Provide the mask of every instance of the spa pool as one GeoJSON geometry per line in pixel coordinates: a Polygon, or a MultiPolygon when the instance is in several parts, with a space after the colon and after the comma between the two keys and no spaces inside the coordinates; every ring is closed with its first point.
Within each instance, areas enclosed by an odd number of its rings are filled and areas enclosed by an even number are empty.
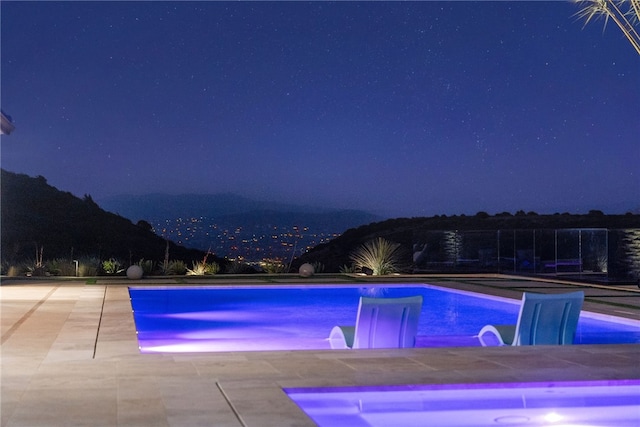
{"type": "Polygon", "coordinates": [[[531,383],[458,384],[370,387],[299,389],[284,389],[289,397],[320,427],[332,427],[340,424],[355,427],[428,426],[451,427],[517,426],[521,427],[544,426],[567,427],[636,427],[640,425],[640,380],[616,380],[608,381],[531,383]]]}
{"type": "MultiPolygon", "coordinates": [[[[329,349],[328,335],[334,325],[354,325],[359,296],[398,297],[422,294],[424,301],[418,330],[417,347],[480,346],[476,335],[485,324],[515,324],[520,306],[520,301],[426,285],[386,284],[366,287],[350,285],[321,285],[236,287],[133,287],[129,288],[140,350],[144,353],[299,350],[329,349]]],[[[575,344],[640,343],[640,322],[582,311],[575,340],[575,344]]]]}

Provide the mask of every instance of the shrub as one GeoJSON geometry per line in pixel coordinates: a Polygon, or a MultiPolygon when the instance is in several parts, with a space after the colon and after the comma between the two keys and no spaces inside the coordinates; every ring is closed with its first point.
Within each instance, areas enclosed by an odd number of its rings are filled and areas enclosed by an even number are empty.
{"type": "Polygon", "coordinates": [[[148,275],[152,274],[153,272],[154,266],[154,262],[151,260],[146,260],[142,259],[135,264],[139,266],[143,269],[143,274],[148,275]]]}
{"type": "Polygon", "coordinates": [[[67,259],[62,258],[58,258],[45,262],[45,269],[53,275],[62,276],[76,276],[76,270],[75,263],[67,259]]]}
{"type": "Polygon", "coordinates": [[[227,263],[225,271],[228,274],[241,274],[243,267],[243,263],[237,261],[234,261],[227,263]]]}
{"type": "Polygon", "coordinates": [[[325,268],[324,264],[318,261],[316,261],[312,263],[312,265],[314,269],[314,273],[323,273],[325,269],[325,268]]]}
{"type": "Polygon", "coordinates": [[[356,268],[362,271],[366,269],[371,270],[373,275],[384,275],[393,273],[399,270],[401,260],[400,249],[400,244],[390,242],[382,237],[367,242],[353,252],[350,257],[356,268]]]}
{"type": "Polygon", "coordinates": [[[187,267],[184,261],[180,260],[178,260],[168,261],[166,271],[165,269],[164,274],[169,275],[185,275],[187,272],[187,267]]]}
{"type": "Polygon", "coordinates": [[[198,262],[193,262],[193,269],[187,269],[187,275],[214,275],[218,272],[220,268],[218,264],[214,262],[208,263],[205,261],[198,262]]]}
{"type": "Polygon", "coordinates": [[[285,272],[286,266],[280,260],[272,259],[265,259],[261,264],[262,269],[269,274],[280,274],[285,272]]]}
{"type": "Polygon", "coordinates": [[[29,267],[23,264],[18,264],[20,265],[10,265],[7,267],[6,274],[7,276],[12,277],[23,276],[28,270],[29,272],[29,267]]]}
{"type": "Polygon", "coordinates": [[[205,274],[208,275],[214,275],[218,273],[220,269],[220,268],[219,264],[215,262],[210,262],[212,263],[206,263],[205,266],[205,274]]]}
{"type": "Polygon", "coordinates": [[[123,271],[124,271],[120,262],[113,258],[108,259],[102,262],[102,269],[106,274],[110,275],[117,274],[123,271]]]}
{"type": "Polygon", "coordinates": [[[339,267],[339,272],[345,274],[351,274],[356,272],[356,267],[352,264],[353,265],[348,265],[344,264],[343,266],[339,267]]]}
{"type": "Polygon", "coordinates": [[[80,277],[97,276],[101,265],[100,259],[96,258],[88,257],[90,258],[83,258],[79,259],[78,270],[78,276],[80,277]]]}
{"type": "Polygon", "coordinates": [[[233,261],[228,264],[226,268],[226,272],[229,274],[240,274],[254,272],[251,266],[245,263],[237,261],[233,261]]]}

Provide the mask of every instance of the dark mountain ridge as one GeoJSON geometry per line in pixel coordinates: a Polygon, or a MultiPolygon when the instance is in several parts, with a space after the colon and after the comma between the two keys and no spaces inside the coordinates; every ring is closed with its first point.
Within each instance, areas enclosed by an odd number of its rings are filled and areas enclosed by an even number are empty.
{"type": "MultiPolygon", "coordinates": [[[[43,248],[45,259],[77,257],[85,255],[107,259],[112,257],[135,262],[142,258],[157,261],[164,259],[167,240],[153,233],[150,222],[140,221],[136,224],[121,216],[101,209],[89,195],[81,199],[67,192],[60,191],[49,185],[44,177],[31,177],[2,170],[1,181],[1,244],[3,261],[33,259],[37,248],[43,248]]],[[[541,215],[519,211],[514,215],[506,212],[492,216],[482,212],[472,216],[438,216],[427,218],[396,218],[338,230],[343,234],[327,243],[317,245],[295,261],[294,268],[304,262],[319,262],[324,264],[326,272],[332,272],[348,262],[349,254],[361,244],[379,236],[411,248],[416,233],[431,230],[497,230],[591,228],[622,229],[640,229],[640,215],[630,213],[622,215],[606,215],[600,211],[592,211],[585,215],[558,214],[541,215]]],[[[341,212],[284,212],[265,210],[263,204],[258,204],[261,210],[239,212],[240,208],[231,206],[220,218],[246,227],[253,221],[260,220],[262,224],[279,221],[295,223],[302,217],[309,224],[318,223],[326,226],[330,218],[340,218],[341,212]]],[[[204,251],[191,249],[169,242],[170,258],[187,262],[203,259],[204,251]]],[[[345,217],[365,223],[368,214],[357,211],[344,211],[345,217]]],[[[241,201],[242,209],[247,209],[248,204],[241,201]]],[[[331,226],[338,227],[343,218],[331,226]]],[[[225,261],[217,257],[216,261],[225,261]]]]}
{"type": "MultiPolygon", "coordinates": [[[[242,219],[252,220],[261,216],[269,220],[274,215],[282,215],[283,219],[315,217],[329,219],[337,214],[341,217],[352,215],[360,221],[373,222],[382,218],[366,212],[355,210],[342,210],[313,206],[308,206],[250,199],[233,193],[203,194],[181,194],[175,195],[155,193],[143,195],[120,195],[99,200],[100,205],[106,210],[113,212],[135,221],[141,220],[152,221],[179,218],[202,217],[220,219],[227,222],[242,219]]],[[[366,222],[358,222],[350,226],[360,225],[366,222]]],[[[275,222],[283,222],[279,218],[275,222]]]]}

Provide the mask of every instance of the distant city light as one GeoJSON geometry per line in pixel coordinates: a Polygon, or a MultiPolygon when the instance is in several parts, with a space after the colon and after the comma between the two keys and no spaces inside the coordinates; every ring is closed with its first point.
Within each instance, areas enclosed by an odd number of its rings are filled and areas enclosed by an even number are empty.
{"type": "Polygon", "coordinates": [[[200,217],[188,219],[180,218],[173,220],[167,219],[157,220],[153,226],[154,231],[162,237],[193,248],[204,250],[210,247],[216,254],[231,259],[241,259],[247,262],[257,262],[267,259],[290,259],[292,255],[299,256],[316,246],[336,238],[340,233],[325,231],[314,231],[308,226],[299,225],[284,226],[267,225],[249,230],[244,227],[235,225],[223,227],[208,218],[200,217]],[[211,234],[209,230],[219,230],[211,234]]]}

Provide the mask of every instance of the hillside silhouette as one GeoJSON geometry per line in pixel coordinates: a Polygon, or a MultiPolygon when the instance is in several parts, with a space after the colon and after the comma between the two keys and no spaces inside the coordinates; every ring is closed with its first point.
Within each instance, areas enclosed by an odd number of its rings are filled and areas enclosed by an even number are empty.
{"type": "MultiPolygon", "coordinates": [[[[141,259],[160,261],[164,259],[167,240],[153,233],[151,225],[144,219],[135,224],[128,219],[100,208],[88,194],[80,198],[49,185],[43,176],[34,177],[3,170],[1,176],[1,242],[3,263],[34,259],[37,251],[42,250],[44,259],[64,258],[68,259],[86,256],[97,257],[102,260],[113,258],[134,264],[141,259]]],[[[298,266],[306,262],[323,264],[326,272],[337,272],[341,266],[349,264],[349,255],[364,242],[380,237],[398,243],[407,248],[411,248],[417,230],[508,230],[594,228],[617,229],[640,229],[640,215],[629,213],[622,215],[607,215],[600,211],[592,211],[584,215],[562,214],[544,215],[520,211],[514,214],[506,212],[495,215],[480,212],[472,216],[463,215],[389,219],[349,229],[328,243],[318,245],[294,261],[292,271],[297,271],[298,266]]],[[[206,252],[184,247],[168,241],[170,259],[189,262],[202,260],[206,252]]],[[[210,256],[209,260],[224,265],[227,260],[210,256]]]]}
{"type": "Polygon", "coordinates": [[[615,229],[640,229],[640,215],[631,213],[620,215],[607,215],[600,211],[595,210],[583,215],[565,213],[548,215],[543,215],[532,212],[527,213],[520,211],[514,214],[506,212],[491,216],[484,211],[472,216],[461,215],[389,219],[348,230],[332,241],[317,246],[299,258],[293,266],[298,266],[303,263],[322,264],[326,271],[338,271],[340,267],[351,263],[349,256],[354,250],[366,242],[381,237],[392,242],[399,243],[408,253],[414,242],[416,232],[451,230],[462,231],[530,230],[552,229],[585,229],[592,228],[615,229]]]}
{"type": "Polygon", "coordinates": [[[322,223],[327,228],[339,227],[337,231],[381,220],[381,217],[364,211],[300,205],[250,199],[233,193],[219,193],[215,194],[148,194],[136,196],[128,195],[121,195],[104,198],[98,202],[104,209],[121,215],[134,221],[143,220],[150,221],[177,218],[205,217],[214,218],[219,222],[237,225],[241,224],[246,227],[266,223],[295,223],[315,226],[322,223]]]}
{"type": "MultiPolygon", "coordinates": [[[[9,262],[34,259],[37,250],[42,250],[45,259],[93,256],[102,259],[115,258],[135,263],[143,258],[158,261],[164,258],[167,245],[167,241],[153,233],[149,224],[144,221],[134,224],[129,220],[118,215],[105,211],[98,206],[89,195],[79,198],[68,192],[63,192],[48,184],[45,178],[40,176],[34,178],[26,175],[14,173],[1,169],[1,235],[2,259],[9,262]]],[[[203,259],[203,251],[185,248],[169,241],[169,257],[187,262],[203,259]]]]}

